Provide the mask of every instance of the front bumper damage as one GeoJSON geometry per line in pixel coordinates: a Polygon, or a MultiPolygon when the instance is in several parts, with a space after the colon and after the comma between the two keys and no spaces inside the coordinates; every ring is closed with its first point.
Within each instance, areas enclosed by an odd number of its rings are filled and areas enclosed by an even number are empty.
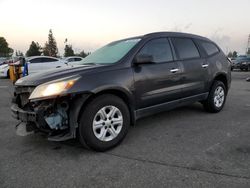
{"type": "Polygon", "coordinates": [[[12,117],[18,120],[21,120],[23,122],[36,122],[37,118],[37,114],[34,112],[25,111],[18,107],[18,105],[13,103],[11,107],[12,115],[12,117]]]}
{"type": "Polygon", "coordinates": [[[12,117],[20,121],[20,122],[16,127],[16,131],[18,135],[28,135],[32,133],[39,132],[43,132],[48,134],[48,140],[53,141],[63,141],[75,138],[76,136],[76,130],[78,126],[78,116],[80,112],[82,106],[88,97],[88,94],[83,95],[58,97],[58,98],[39,101],[30,101],[26,99],[29,95],[26,91],[25,93],[26,97],[22,97],[24,96],[22,92],[15,92],[15,96],[13,99],[13,103],[11,107],[12,117]]]}

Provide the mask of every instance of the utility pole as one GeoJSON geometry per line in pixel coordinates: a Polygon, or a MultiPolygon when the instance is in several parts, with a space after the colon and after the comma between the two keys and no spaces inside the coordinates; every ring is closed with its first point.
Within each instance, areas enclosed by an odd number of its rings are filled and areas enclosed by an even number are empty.
{"type": "Polygon", "coordinates": [[[246,55],[250,55],[250,34],[249,34],[247,46],[246,53],[246,55]]]}

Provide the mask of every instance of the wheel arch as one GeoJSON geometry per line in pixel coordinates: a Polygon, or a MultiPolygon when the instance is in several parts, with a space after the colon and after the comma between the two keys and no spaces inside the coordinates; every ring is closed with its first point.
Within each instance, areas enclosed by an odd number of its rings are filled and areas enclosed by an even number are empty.
{"type": "Polygon", "coordinates": [[[87,95],[89,96],[84,100],[84,102],[80,104],[81,106],[81,108],[77,116],[77,121],[79,124],[80,117],[83,112],[84,112],[86,105],[97,97],[101,95],[107,94],[111,94],[116,96],[122,99],[128,107],[130,113],[130,117],[131,125],[135,125],[135,102],[133,98],[133,97],[134,96],[124,89],[117,87],[112,87],[108,88],[98,89],[94,91],[93,91],[87,95]]]}
{"type": "MultiPolygon", "coordinates": [[[[218,73],[214,78],[212,83],[214,83],[214,81],[219,81],[223,82],[223,83],[225,86],[228,93],[229,88],[229,85],[227,75],[224,73],[218,73]]],[[[212,86],[211,84],[210,88],[210,90],[212,86]]]]}

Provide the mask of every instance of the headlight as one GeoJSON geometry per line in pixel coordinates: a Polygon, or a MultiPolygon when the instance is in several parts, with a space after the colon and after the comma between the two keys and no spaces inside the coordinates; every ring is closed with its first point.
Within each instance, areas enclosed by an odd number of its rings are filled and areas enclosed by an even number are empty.
{"type": "Polygon", "coordinates": [[[57,95],[66,93],[66,91],[70,89],[80,77],[73,77],[75,78],[70,77],[62,80],[57,80],[43,84],[40,85],[36,87],[34,91],[32,93],[29,98],[30,100],[35,99],[49,97],[53,96],[57,96],[57,95]]]}
{"type": "Polygon", "coordinates": [[[245,65],[248,63],[244,62],[241,64],[245,65]]]}

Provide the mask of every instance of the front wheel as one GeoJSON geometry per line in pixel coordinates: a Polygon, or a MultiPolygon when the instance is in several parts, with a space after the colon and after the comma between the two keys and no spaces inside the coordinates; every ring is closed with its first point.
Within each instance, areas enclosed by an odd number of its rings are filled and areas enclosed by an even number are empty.
{"type": "Polygon", "coordinates": [[[227,93],[226,88],[223,82],[219,81],[215,81],[212,86],[211,91],[210,89],[209,95],[206,101],[203,102],[204,108],[208,111],[214,113],[220,112],[223,108],[226,100],[227,93]]]}
{"type": "Polygon", "coordinates": [[[79,139],[82,144],[87,146],[97,151],[105,151],[114,147],[120,143],[127,134],[130,123],[130,117],[128,108],[124,101],[118,97],[114,95],[109,94],[105,94],[97,97],[88,103],[80,119],[79,130],[79,139]]]}

